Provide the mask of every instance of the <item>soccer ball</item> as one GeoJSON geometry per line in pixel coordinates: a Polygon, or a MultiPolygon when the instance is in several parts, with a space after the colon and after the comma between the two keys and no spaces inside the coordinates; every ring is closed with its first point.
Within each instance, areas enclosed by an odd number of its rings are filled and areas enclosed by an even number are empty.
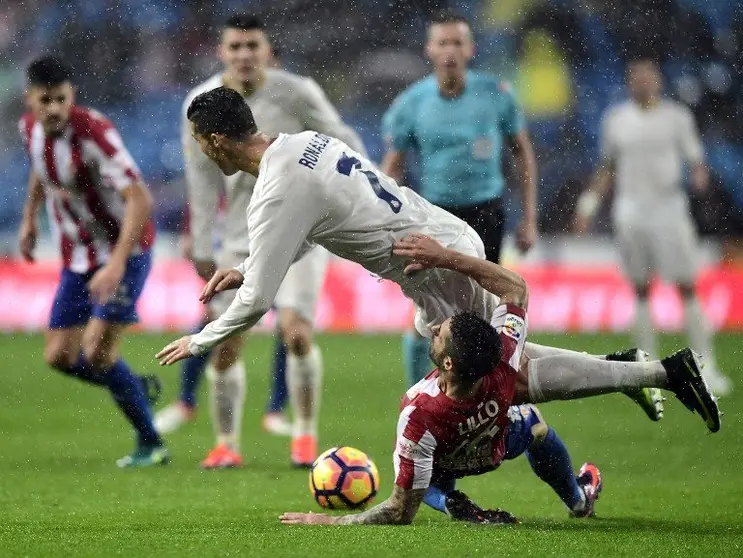
{"type": "Polygon", "coordinates": [[[309,481],[310,490],[318,504],[323,508],[336,509],[354,509],[364,507],[372,501],[377,493],[379,485],[379,479],[377,467],[365,453],[354,448],[344,446],[331,448],[320,455],[313,464],[310,472],[309,481]]]}

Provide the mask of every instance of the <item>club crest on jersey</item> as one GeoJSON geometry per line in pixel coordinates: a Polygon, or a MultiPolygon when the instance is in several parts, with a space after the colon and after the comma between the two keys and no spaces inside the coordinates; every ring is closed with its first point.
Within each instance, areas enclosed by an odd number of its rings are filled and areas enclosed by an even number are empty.
{"type": "Polygon", "coordinates": [[[324,134],[316,133],[305,147],[301,157],[298,162],[301,165],[313,171],[320,157],[330,141],[332,139],[324,134]]]}
{"type": "Polygon", "coordinates": [[[518,341],[520,340],[525,326],[525,323],[523,319],[510,313],[506,318],[501,330],[502,333],[518,341]]]}

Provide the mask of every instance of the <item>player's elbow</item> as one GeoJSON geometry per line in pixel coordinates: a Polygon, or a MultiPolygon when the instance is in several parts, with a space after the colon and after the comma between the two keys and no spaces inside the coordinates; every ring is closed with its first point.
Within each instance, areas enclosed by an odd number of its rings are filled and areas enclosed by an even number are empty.
{"type": "Polygon", "coordinates": [[[525,280],[522,276],[518,275],[512,279],[512,284],[507,293],[501,296],[501,303],[507,303],[523,309],[527,309],[529,300],[529,291],[528,286],[525,280]]]}
{"type": "Polygon", "coordinates": [[[138,212],[146,215],[151,216],[154,209],[154,200],[148,188],[144,184],[137,182],[127,188],[124,195],[126,202],[132,204],[137,208],[138,212]]]}

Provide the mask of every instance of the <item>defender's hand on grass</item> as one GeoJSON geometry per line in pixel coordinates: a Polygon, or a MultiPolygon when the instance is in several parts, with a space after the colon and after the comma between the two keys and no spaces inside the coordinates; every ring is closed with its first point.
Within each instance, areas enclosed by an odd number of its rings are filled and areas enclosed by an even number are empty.
{"type": "Polygon", "coordinates": [[[297,525],[301,524],[310,525],[329,525],[337,522],[337,518],[326,514],[318,513],[304,513],[288,512],[281,515],[280,518],[281,523],[287,525],[297,525]]]}
{"type": "Polygon", "coordinates": [[[161,366],[171,365],[176,362],[193,356],[190,351],[189,348],[192,336],[185,336],[169,344],[160,351],[156,356],[161,366]]]}
{"type": "Polygon", "coordinates": [[[244,280],[243,275],[232,267],[231,269],[221,269],[216,271],[204,288],[199,298],[202,303],[208,303],[216,294],[227,290],[239,288],[242,284],[244,280]]]}
{"type": "Polygon", "coordinates": [[[403,239],[396,242],[393,248],[393,255],[409,258],[411,262],[404,269],[404,274],[411,274],[421,270],[442,267],[451,256],[451,251],[432,238],[419,233],[412,233],[403,239]]]}

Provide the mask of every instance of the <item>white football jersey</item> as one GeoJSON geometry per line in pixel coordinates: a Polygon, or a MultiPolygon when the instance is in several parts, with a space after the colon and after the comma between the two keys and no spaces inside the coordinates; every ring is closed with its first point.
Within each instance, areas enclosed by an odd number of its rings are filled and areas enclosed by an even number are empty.
{"type": "Polygon", "coordinates": [[[270,307],[289,266],[316,243],[335,254],[358,263],[379,277],[397,282],[406,294],[416,292],[416,286],[429,279],[430,270],[408,276],[403,273],[407,261],[392,254],[394,242],[415,231],[431,236],[446,246],[454,244],[468,229],[466,223],[422,198],[411,189],[401,187],[391,178],[378,171],[368,159],[341,141],[317,132],[308,131],[296,134],[281,134],[266,151],[260,165],[259,174],[248,210],[249,257],[239,269],[246,278],[228,311],[192,339],[191,353],[200,354],[221,341],[232,333],[252,327],[270,307]]]}
{"type": "Polygon", "coordinates": [[[616,167],[615,194],[613,212],[615,220],[645,219],[648,211],[657,206],[676,206],[679,211],[687,211],[686,197],[682,188],[683,162],[692,164],[704,161],[704,153],[691,110],[683,105],[669,100],[663,100],[653,107],[645,108],[630,100],[610,108],[602,120],[601,147],[603,157],[615,162],[616,167]]]}

